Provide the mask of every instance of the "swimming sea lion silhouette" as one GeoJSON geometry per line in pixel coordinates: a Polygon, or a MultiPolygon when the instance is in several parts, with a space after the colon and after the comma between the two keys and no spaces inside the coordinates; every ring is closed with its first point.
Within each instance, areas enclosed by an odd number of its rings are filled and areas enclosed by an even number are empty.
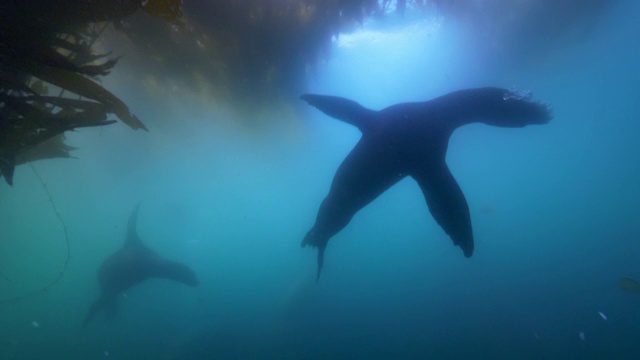
{"type": "Polygon", "coordinates": [[[106,309],[108,317],[113,318],[117,312],[117,297],[126,290],[150,278],[162,278],[176,281],[191,286],[198,286],[199,282],[194,272],[184,264],[165,259],[143,244],[136,231],[137,215],[139,207],[138,204],[129,218],[127,236],[124,246],[106,259],[98,270],[98,279],[101,290],[101,296],[91,306],[84,321],[85,326],[101,309],[106,309]]]}
{"type": "Polygon", "coordinates": [[[344,228],[358,211],[406,176],[410,176],[418,182],[432,215],[457,246],[461,247],[466,257],[472,257],[474,244],[469,208],[463,193],[448,168],[445,159],[449,139],[454,130],[460,126],[475,122],[504,127],[521,127],[532,124],[545,124],[551,120],[552,115],[549,107],[542,103],[531,101],[528,94],[521,94],[505,89],[489,87],[456,91],[428,101],[396,104],[379,111],[368,109],[351,100],[339,97],[307,94],[300,98],[331,117],[350,123],[361,130],[362,137],[338,168],[328,194],[321,204],[315,223],[302,242],[302,246],[312,246],[318,249],[317,280],[323,267],[324,253],[329,239],[344,228]]]}

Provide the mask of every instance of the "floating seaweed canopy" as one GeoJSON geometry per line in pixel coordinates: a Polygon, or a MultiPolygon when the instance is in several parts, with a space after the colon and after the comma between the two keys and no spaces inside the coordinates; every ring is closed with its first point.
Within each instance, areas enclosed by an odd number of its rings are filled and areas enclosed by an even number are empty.
{"type": "MultiPolygon", "coordinates": [[[[318,62],[327,58],[332,39],[342,31],[362,22],[366,16],[391,12],[401,3],[427,7],[425,1],[331,0],[236,0],[214,1],[184,0],[184,26],[176,27],[137,14],[119,23],[118,27],[140,51],[127,52],[127,63],[135,68],[135,72],[157,81],[168,80],[171,86],[165,86],[163,91],[175,91],[179,95],[189,92],[197,93],[209,103],[213,100],[245,111],[249,108],[258,113],[270,110],[297,97],[304,89],[306,72],[318,62]]],[[[254,121],[255,117],[244,114],[247,121],[254,121]]],[[[125,43],[119,39],[113,42],[125,43]]]]}
{"type": "MultiPolygon", "coordinates": [[[[20,155],[50,139],[57,138],[36,158],[68,157],[69,147],[60,142],[61,134],[74,128],[107,125],[116,121],[106,119],[111,113],[133,129],[146,129],[145,125],[131,113],[123,101],[94,81],[96,77],[108,75],[118,61],[113,58],[108,59],[108,54],[94,54],[91,47],[109,21],[118,21],[139,9],[177,23],[181,16],[181,0],[116,1],[108,0],[61,0],[54,3],[47,0],[23,0],[19,1],[5,1],[0,4],[0,172],[11,185],[16,160],[20,155]],[[50,95],[49,84],[59,90],[57,95],[50,95]]],[[[29,159],[23,155],[22,160],[29,159]]]]}
{"type": "MultiPolygon", "coordinates": [[[[149,17],[133,15],[117,25],[138,48],[145,51],[128,53],[127,62],[136,68],[135,72],[153,80],[153,87],[164,79],[168,81],[161,91],[175,91],[170,96],[193,92],[197,93],[209,103],[214,99],[238,109],[252,108],[258,113],[282,101],[288,101],[304,91],[306,72],[319,61],[327,57],[332,38],[362,22],[368,17],[397,16],[410,9],[429,14],[436,11],[441,16],[459,18],[458,23],[473,31],[477,42],[490,41],[492,51],[504,51],[524,61],[542,56],[553,43],[566,38],[565,34],[588,28],[615,0],[512,1],[508,0],[241,0],[183,0],[183,27],[173,27],[165,23],[150,21],[149,17]],[[511,16],[504,16],[505,10],[511,16]]],[[[243,116],[250,122],[257,117],[243,116]]],[[[505,58],[502,52],[499,59],[505,58]]]]}

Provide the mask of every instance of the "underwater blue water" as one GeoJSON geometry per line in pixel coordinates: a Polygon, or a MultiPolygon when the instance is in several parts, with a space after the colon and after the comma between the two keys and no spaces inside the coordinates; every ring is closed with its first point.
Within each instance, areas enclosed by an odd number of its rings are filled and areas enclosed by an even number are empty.
{"type": "Polygon", "coordinates": [[[72,259],[61,281],[44,293],[0,305],[0,359],[470,359],[493,358],[544,359],[636,359],[640,351],[640,295],[623,292],[617,286],[619,277],[640,277],[640,142],[640,80],[639,3],[630,0],[622,1],[601,17],[586,39],[565,43],[530,61],[514,61],[456,23],[438,17],[403,23],[371,24],[335,40],[330,59],[309,73],[308,92],[345,96],[375,110],[399,102],[424,100],[461,88],[491,85],[526,89],[553,107],[554,118],[548,125],[509,129],[477,124],[460,127],[451,138],[447,161],[469,202],[476,241],[475,255],[467,260],[431,217],[416,182],[406,178],[362,210],[329,244],[322,278],[315,284],[315,251],[300,248],[300,241],[311,226],[336,169],[360,137],[357,129],[303,106],[304,118],[282,119],[250,129],[233,121],[233,113],[195,106],[196,96],[169,99],[171,111],[161,110],[155,97],[130,86],[128,74],[116,71],[104,81],[150,128],[149,133],[132,131],[121,124],[67,134],[78,159],[43,161],[17,168],[14,189],[0,183],[2,234],[0,245],[0,272],[11,281],[0,280],[0,298],[9,298],[33,291],[56,277],[66,259],[63,229],[35,172],[42,177],[68,230],[72,259]],[[199,276],[199,288],[153,279],[130,290],[119,301],[119,317],[112,322],[100,316],[83,329],[81,325],[89,304],[99,295],[95,272],[103,260],[123,245],[129,213],[141,202],[137,231],[144,242],[163,256],[189,264],[199,276]]]}

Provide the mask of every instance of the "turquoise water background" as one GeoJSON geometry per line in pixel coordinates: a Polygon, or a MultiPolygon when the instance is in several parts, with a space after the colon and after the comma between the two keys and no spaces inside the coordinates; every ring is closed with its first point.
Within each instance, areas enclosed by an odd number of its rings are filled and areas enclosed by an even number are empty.
{"type": "Polygon", "coordinates": [[[460,27],[437,17],[408,24],[374,24],[336,39],[331,58],[308,75],[308,92],[345,96],[375,110],[399,102],[425,100],[457,89],[490,85],[528,89],[553,107],[555,117],[548,125],[509,129],[474,124],[458,129],[451,138],[447,161],[470,203],[477,252],[467,260],[430,216],[417,184],[409,178],[402,181],[356,215],[349,226],[331,240],[321,281],[315,284],[315,251],[299,248],[336,169],[360,136],[358,130],[301,104],[301,116],[250,129],[226,120],[228,113],[201,110],[187,94],[159,107],[153,96],[141,94],[123,68],[104,79],[105,86],[120,96],[149,127],[149,133],[132,131],[121,124],[97,129],[83,129],[67,135],[78,159],[43,161],[17,167],[14,188],[0,183],[0,272],[10,280],[0,280],[0,298],[7,299],[34,291],[55,278],[63,266],[66,251],[63,229],[35,172],[42,177],[68,230],[72,257],[61,281],[43,293],[0,305],[0,359],[324,359],[637,358],[640,350],[640,294],[623,293],[616,284],[621,277],[640,278],[640,78],[639,3],[629,0],[618,3],[599,19],[587,38],[564,43],[527,62],[480,42],[460,27]],[[111,322],[101,316],[82,329],[82,319],[99,292],[95,273],[103,259],[123,245],[129,212],[140,202],[138,232],[146,244],[168,258],[187,263],[198,275],[201,285],[196,289],[162,280],[150,280],[128,291],[119,301],[119,317],[111,322]]]}

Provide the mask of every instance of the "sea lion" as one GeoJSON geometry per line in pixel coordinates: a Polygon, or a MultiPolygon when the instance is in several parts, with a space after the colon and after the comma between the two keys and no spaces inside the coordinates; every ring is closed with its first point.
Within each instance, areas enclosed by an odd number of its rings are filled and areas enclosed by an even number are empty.
{"type": "Polygon", "coordinates": [[[324,253],[329,239],[344,228],[358,211],[406,176],[410,176],[418,182],[432,215],[457,246],[461,247],[466,257],[471,257],[474,250],[474,242],[468,205],[462,191],[449,170],[445,160],[449,139],[454,130],[463,125],[476,122],[503,127],[521,127],[532,124],[545,124],[552,119],[551,109],[545,104],[531,100],[529,94],[523,94],[510,90],[492,87],[486,87],[456,91],[428,101],[396,104],[379,111],[368,109],[351,100],[339,97],[307,94],[300,98],[330,116],[358,127],[362,133],[362,137],[339,167],[334,177],[329,193],[321,204],[315,223],[302,242],[302,246],[312,246],[318,249],[317,280],[323,267],[324,253]]]}
{"type": "Polygon", "coordinates": [[[97,273],[98,280],[101,290],[101,296],[93,302],[84,320],[84,326],[102,309],[106,309],[108,317],[113,318],[117,312],[117,297],[126,290],[150,278],[162,278],[176,281],[194,287],[200,285],[196,275],[188,266],[178,262],[167,260],[143,244],[136,231],[137,216],[139,204],[129,218],[127,236],[124,246],[106,259],[102,264],[97,273]]]}

